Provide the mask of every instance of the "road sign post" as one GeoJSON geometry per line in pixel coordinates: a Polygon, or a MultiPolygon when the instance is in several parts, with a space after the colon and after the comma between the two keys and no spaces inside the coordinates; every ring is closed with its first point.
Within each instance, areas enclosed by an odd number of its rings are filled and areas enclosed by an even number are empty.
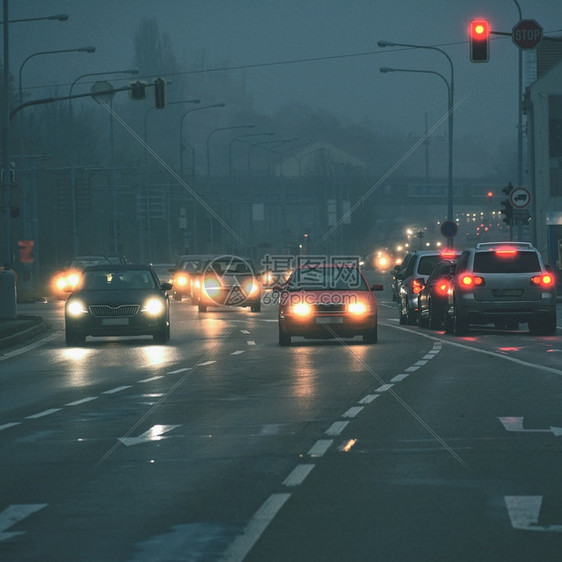
{"type": "Polygon", "coordinates": [[[512,29],[512,40],[518,48],[523,50],[534,49],[539,44],[542,39],[543,33],[543,27],[534,20],[520,20],[512,29]]]}

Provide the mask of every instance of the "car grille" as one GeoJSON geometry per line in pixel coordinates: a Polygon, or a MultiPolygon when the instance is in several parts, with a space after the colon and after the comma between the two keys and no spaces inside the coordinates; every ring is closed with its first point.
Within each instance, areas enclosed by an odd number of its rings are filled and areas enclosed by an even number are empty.
{"type": "Polygon", "coordinates": [[[140,311],[140,305],[136,304],[131,305],[121,305],[114,307],[107,305],[93,305],[89,306],[89,310],[92,315],[97,318],[128,317],[133,317],[140,311]]]}
{"type": "Polygon", "coordinates": [[[341,312],[345,311],[345,304],[315,304],[313,309],[319,312],[341,312]]]}

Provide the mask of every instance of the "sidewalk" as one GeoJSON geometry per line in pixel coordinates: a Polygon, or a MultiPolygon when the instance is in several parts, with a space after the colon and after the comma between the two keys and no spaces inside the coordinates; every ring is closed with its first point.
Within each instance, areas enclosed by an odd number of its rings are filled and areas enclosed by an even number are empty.
{"type": "Polygon", "coordinates": [[[10,320],[0,320],[0,350],[4,350],[17,345],[24,343],[37,337],[50,328],[41,316],[34,316],[18,315],[16,319],[10,320]]]}

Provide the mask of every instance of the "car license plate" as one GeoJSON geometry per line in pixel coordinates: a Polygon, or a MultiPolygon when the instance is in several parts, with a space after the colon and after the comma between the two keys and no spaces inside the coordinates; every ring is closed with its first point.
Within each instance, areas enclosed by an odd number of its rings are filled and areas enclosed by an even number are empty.
{"type": "Polygon", "coordinates": [[[493,290],[493,292],[494,296],[499,297],[521,297],[523,293],[523,289],[496,289],[498,290],[493,290]]]}
{"type": "Polygon", "coordinates": [[[104,326],[128,326],[129,324],[129,319],[127,318],[105,318],[101,320],[101,325],[104,326]]]}
{"type": "Polygon", "coordinates": [[[325,316],[327,317],[317,317],[316,319],[316,323],[319,324],[339,324],[343,323],[343,317],[331,317],[325,316]]]}

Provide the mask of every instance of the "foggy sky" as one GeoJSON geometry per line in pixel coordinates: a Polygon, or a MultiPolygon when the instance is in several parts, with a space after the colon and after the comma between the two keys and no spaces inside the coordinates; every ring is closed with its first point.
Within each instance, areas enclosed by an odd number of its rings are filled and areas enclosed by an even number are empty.
{"type": "MultiPolygon", "coordinates": [[[[10,27],[10,66],[17,83],[18,69],[27,56],[33,53],[92,45],[97,49],[95,54],[73,53],[36,57],[26,63],[22,73],[22,85],[32,99],[65,92],[80,74],[130,68],[133,60],[133,34],[144,17],[155,17],[161,31],[169,35],[178,62],[189,70],[203,54],[208,68],[265,65],[228,71],[242,74],[257,111],[269,114],[287,102],[299,101],[315,109],[328,110],[350,123],[368,121],[375,127],[393,127],[416,136],[424,132],[426,114],[430,126],[447,111],[446,85],[434,75],[405,73],[380,74],[379,66],[436,71],[450,79],[448,60],[439,53],[425,50],[381,49],[376,45],[379,40],[438,46],[448,53],[454,64],[455,98],[459,105],[455,115],[455,138],[467,134],[516,139],[517,113],[517,72],[518,50],[509,37],[493,39],[489,64],[470,64],[466,31],[470,18],[487,16],[494,30],[510,32],[519,15],[514,0],[96,0],[10,0],[10,20],[66,13],[71,17],[67,22],[14,23],[10,27]]],[[[562,9],[554,0],[519,0],[524,19],[536,19],[547,32],[562,32],[562,9]]]]}

